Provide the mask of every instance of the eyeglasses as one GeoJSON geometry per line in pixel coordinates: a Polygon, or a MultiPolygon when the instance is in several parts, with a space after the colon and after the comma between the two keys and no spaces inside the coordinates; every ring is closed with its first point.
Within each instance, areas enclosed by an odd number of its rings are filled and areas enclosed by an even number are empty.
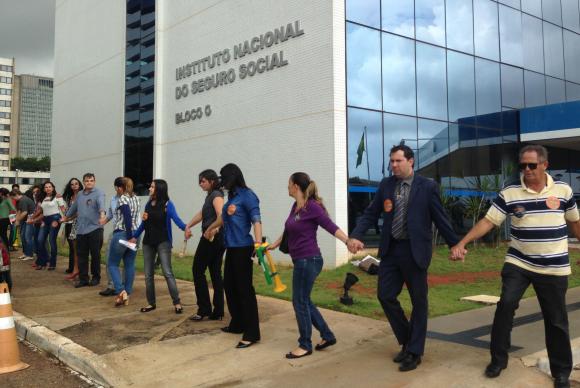
{"type": "Polygon", "coordinates": [[[529,170],[534,170],[538,167],[538,163],[519,163],[518,165],[519,169],[523,171],[524,170],[527,168],[531,169],[529,170]]]}

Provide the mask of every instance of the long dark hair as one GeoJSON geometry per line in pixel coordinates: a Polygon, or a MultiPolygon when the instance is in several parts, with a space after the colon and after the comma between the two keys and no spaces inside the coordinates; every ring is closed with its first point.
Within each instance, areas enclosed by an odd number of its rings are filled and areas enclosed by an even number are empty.
{"type": "Polygon", "coordinates": [[[155,190],[153,195],[151,199],[155,199],[159,205],[159,203],[164,205],[169,201],[168,190],[168,186],[166,181],[162,179],[154,179],[153,181],[155,184],[155,190]]]}
{"type": "Polygon", "coordinates": [[[57,194],[56,189],[54,183],[50,181],[47,181],[42,184],[41,192],[40,190],[39,195],[39,202],[42,203],[47,196],[47,195],[44,188],[48,184],[52,186],[53,190],[53,191],[52,195],[50,199],[53,200],[56,196],[57,194]]]}
{"type": "Polygon", "coordinates": [[[219,178],[217,174],[214,170],[210,169],[206,169],[200,173],[198,179],[200,184],[202,179],[204,179],[211,183],[211,187],[209,191],[208,189],[207,195],[209,195],[215,190],[219,190],[219,178]]]}
{"type": "Polygon", "coordinates": [[[79,191],[83,191],[84,187],[82,183],[79,179],[72,177],[69,181],[65,187],[63,191],[62,198],[63,196],[64,201],[68,204],[74,195],[74,192],[71,186],[71,185],[73,181],[77,181],[79,184],[79,191]]]}
{"type": "Polygon", "coordinates": [[[237,165],[233,163],[229,163],[224,166],[220,169],[220,173],[223,187],[229,191],[233,191],[237,188],[247,188],[241,169],[237,165]]]}

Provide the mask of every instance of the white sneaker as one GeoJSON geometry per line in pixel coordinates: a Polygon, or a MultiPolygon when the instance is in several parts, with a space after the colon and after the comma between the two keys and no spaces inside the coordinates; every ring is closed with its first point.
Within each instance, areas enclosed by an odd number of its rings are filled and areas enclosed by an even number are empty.
{"type": "Polygon", "coordinates": [[[29,256],[25,256],[20,260],[24,261],[33,260],[34,258],[29,256]]]}
{"type": "Polygon", "coordinates": [[[22,259],[21,260],[25,258],[26,256],[27,255],[22,255],[18,257],[18,259],[22,259]]]}

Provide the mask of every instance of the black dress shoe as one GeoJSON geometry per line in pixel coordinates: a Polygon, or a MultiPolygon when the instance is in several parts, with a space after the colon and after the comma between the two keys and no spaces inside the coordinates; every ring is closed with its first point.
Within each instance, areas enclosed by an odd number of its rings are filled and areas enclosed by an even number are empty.
{"type": "Polygon", "coordinates": [[[89,283],[87,282],[79,282],[74,285],[75,288],[88,287],[89,285],[89,283]]]}
{"type": "Polygon", "coordinates": [[[400,352],[393,358],[393,362],[398,363],[400,363],[406,358],[407,354],[406,348],[407,347],[403,346],[400,352]]]}
{"type": "Polygon", "coordinates": [[[240,341],[236,346],[236,348],[241,349],[243,348],[247,348],[253,345],[256,342],[249,341],[251,342],[245,343],[244,343],[240,341]]]}
{"type": "Polygon", "coordinates": [[[241,334],[244,332],[239,330],[234,330],[229,326],[225,326],[227,327],[222,327],[221,329],[223,332],[237,334],[241,334]]]}
{"type": "Polygon", "coordinates": [[[502,366],[492,363],[491,363],[486,367],[485,372],[485,376],[489,378],[494,378],[499,376],[502,370],[506,368],[506,366],[502,366]]]}
{"type": "Polygon", "coordinates": [[[100,284],[100,279],[94,278],[94,277],[90,280],[89,285],[92,286],[96,286],[100,284]]]}
{"type": "Polygon", "coordinates": [[[332,340],[325,340],[325,342],[324,343],[315,345],[315,349],[318,351],[322,350],[328,347],[335,345],[337,342],[336,338],[332,340]]]}
{"type": "Polygon", "coordinates": [[[559,376],[554,379],[554,387],[557,388],[569,388],[570,386],[569,378],[564,376],[559,376]]]}
{"type": "Polygon", "coordinates": [[[414,353],[407,353],[406,357],[404,358],[399,367],[399,371],[408,371],[416,369],[417,367],[421,362],[421,356],[413,354],[414,353]]]}
{"type": "Polygon", "coordinates": [[[99,292],[99,295],[104,296],[110,296],[115,295],[115,290],[110,288],[106,288],[106,289],[99,292]]]}

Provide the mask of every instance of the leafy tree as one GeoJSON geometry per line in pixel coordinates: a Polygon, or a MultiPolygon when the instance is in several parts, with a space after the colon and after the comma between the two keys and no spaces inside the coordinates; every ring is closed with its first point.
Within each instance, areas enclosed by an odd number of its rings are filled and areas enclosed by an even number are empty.
{"type": "Polygon", "coordinates": [[[14,170],[18,169],[24,171],[50,171],[50,157],[46,156],[48,157],[38,158],[32,157],[28,158],[16,157],[11,160],[11,169],[14,170]]]}

